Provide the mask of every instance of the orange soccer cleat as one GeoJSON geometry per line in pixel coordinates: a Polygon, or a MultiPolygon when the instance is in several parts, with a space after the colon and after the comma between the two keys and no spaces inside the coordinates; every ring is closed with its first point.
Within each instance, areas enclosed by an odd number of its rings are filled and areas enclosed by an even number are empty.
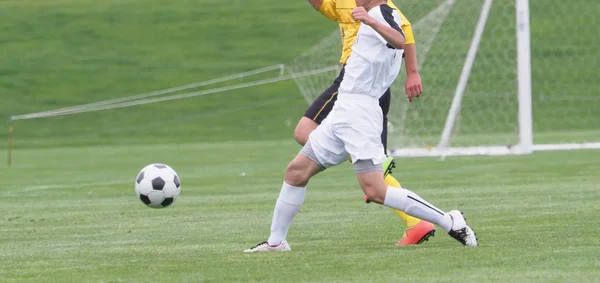
{"type": "Polygon", "coordinates": [[[419,244],[425,241],[428,241],[429,237],[434,236],[435,232],[435,227],[432,223],[422,220],[417,224],[408,228],[405,233],[401,240],[396,243],[396,246],[403,246],[414,245],[419,244]]]}

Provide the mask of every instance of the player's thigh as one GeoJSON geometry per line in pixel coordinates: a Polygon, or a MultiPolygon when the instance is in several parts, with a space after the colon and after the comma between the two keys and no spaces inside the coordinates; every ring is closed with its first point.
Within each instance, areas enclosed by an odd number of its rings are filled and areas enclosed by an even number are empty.
{"type": "Polygon", "coordinates": [[[314,155],[314,161],[324,169],[346,162],[349,156],[342,141],[336,137],[330,124],[326,122],[312,132],[305,147],[309,144],[314,155]]]}
{"type": "Polygon", "coordinates": [[[344,126],[336,127],[335,134],[343,143],[346,150],[353,161],[360,160],[371,160],[377,164],[382,164],[386,159],[385,151],[381,140],[382,126],[381,117],[377,117],[373,118],[355,119],[344,126]]]}
{"type": "Polygon", "coordinates": [[[385,152],[379,133],[374,134],[374,136],[367,135],[363,132],[356,132],[362,135],[344,138],[344,146],[349,155],[352,159],[353,162],[357,160],[370,160],[374,163],[380,165],[384,163],[387,158],[385,152]]]}
{"type": "Polygon", "coordinates": [[[298,123],[294,131],[294,136],[296,141],[302,145],[305,145],[312,131],[314,131],[318,126],[318,124],[314,121],[313,120],[306,117],[302,117],[298,123]]]}

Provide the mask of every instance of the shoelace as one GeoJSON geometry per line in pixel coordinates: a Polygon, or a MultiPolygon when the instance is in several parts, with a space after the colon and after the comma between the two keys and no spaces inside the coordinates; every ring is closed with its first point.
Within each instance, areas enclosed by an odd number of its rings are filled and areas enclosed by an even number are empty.
{"type": "Polygon", "coordinates": [[[254,249],[258,247],[266,244],[267,246],[268,244],[268,242],[266,241],[259,243],[252,247],[250,248],[253,249],[254,249]]]}
{"type": "Polygon", "coordinates": [[[449,233],[451,236],[463,244],[463,245],[466,244],[467,233],[467,229],[466,227],[458,230],[451,230],[449,233]]]}

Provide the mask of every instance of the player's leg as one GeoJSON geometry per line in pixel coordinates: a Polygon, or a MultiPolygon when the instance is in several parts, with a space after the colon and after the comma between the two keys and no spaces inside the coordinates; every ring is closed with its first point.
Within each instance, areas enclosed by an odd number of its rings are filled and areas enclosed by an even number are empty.
{"type": "Polygon", "coordinates": [[[294,218],[299,211],[304,201],[306,190],[306,186],[311,177],[315,175],[323,169],[321,166],[314,162],[311,158],[316,160],[309,142],[292,161],[288,165],[283,183],[275,207],[272,218],[271,229],[271,233],[267,241],[262,242],[251,248],[243,252],[267,252],[290,251],[291,249],[285,239],[294,218]]]}
{"type": "MultiPolygon", "coordinates": [[[[435,226],[431,223],[411,216],[401,211],[392,208],[392,211],[400,217],[406,224],[407,228],[401,239],[395,244],[398,246],[412,245],[421,243],[428,240],[435,232],[435,226]]],[[[389,88],[380,99],[379,102],[383,115],[383,128],[381,136],[381,140],[384,147],[384,151],[387,152],[387,127],[388,121],[387,117],[391,102],[391,92],[389,88]]],[[[395,166],[393,158],[389,157],[383,165],[384,171],[385,183],[390,186],[401,187],[400,183],[392,176],[392,170],[395,166]]],[[[368,199],[366,196],[365,199],[368,203],[368,199]]]]}
{"type": "MultiPolygon", "coordinates": [[[[406,223],[407,227],[404,233],[402,238],[396,243],[396,246],[403,246],[419,244],[427,240],[435,234],[435,226],[431,223],[427,221],[419,219],[415,217],[409,215],[399,210],[392,208],[392,211],[396,214],[406,223]]],[[[401,187],[400,183],[396,179],[390,175],[385,177],[385,183],[389,186],[397,187],[401,187]]]]}
{"type": "Polygon", "coordinates": [[[330,127],[326,124],[316,129],[299,153],[290,163],[287,168],[285,178],[278,198],[276,204],[272,219],[271,232],[269,239],[243,252],[258,252],[287,251],[291,250],[286,240],[288,231],[293,219],[300,209],[303,203],[307,185],[311,177],[324,170],[326,166],[333,166],[342,163],[348,158],[348,154],[343,150],[343,144],[334,138],[330,131],[330,127]]]}
{"type": "Polygon", "coordinates": [[[366,196],[372,201],[404,212],[409,215],[438,225],[456,239],[465,245],[476,246],[477,240],[474,233],[466,224],[465,220],[460,212],[456,211],[445,213],[424,200],[414,193],[403,188],[386,185],[384,178],[384,172],[382,164],[386,159],[380,135],[382,131],[381,124],[384,116],[376,117],[377,112],[370,111],[373,106],[365,103],[361,105],[362,109],[358,107],[352,112],[347,125],[336,130],[336,135],[342,142],[346,151],[352,158],[358,181],[366,196]]]}
{"type": "Polygon", "coordinates": [[[307,185],[310,178],[322,170],[322,168],[308,157],[313,158],[314,154],[309,144],[302,149],[302,150],[290,163],[287,168],[284,181],[278,198],[276,204],[273,216],[271,228],[271,234],[267,242],[271,246],[278,246],[285,240],[289,228],[293,219],[298,212],[303,203],[307,185]]]}
{"type": "Polygon", "coordinates": [[[354,165],[358,181],[365,194],[371,201],[380,204],[402,211],[414,217],[425,220],[438,225],[451,236],[464,245],[473,246],[478,246],[475,234],[471,228],[466,225],[466,221],[461,212],[454,210],[446,213],[436,207],[423,199],[413,192],[406,189],[387,185],[383,179],[383,173],[382,166],[373,162],[372,159],[355,161],[354,165]]]}

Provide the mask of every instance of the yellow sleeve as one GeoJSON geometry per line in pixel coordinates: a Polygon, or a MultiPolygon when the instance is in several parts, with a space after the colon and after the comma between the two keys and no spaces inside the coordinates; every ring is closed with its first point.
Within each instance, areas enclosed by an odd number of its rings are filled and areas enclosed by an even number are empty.
{"type": "Polygon", "coordinates": [[[401,11],[395,6],[391,0],[388,0],[388,5],[399,13],[401,18],[401,27],[405,35],[405,44],[414,44],[415,42],[414,34],[413,33],[411,24],[401,11]]]}
{"type": "Polygon", "coordinates": [[[338,15],[336,9],[336,1],[334,0],[323,0],[323,1],[319,10],[319,12],[331,20],[337,22],[338,20],[338,15]]]}
{"type": "Polygon", "coordinates": [[[405,44],[415,44],[415,40],[414,35],[412,29],[412,27],[410,23],[406,24],[403,23],[401,27],[405,35],[405,44]]]}

